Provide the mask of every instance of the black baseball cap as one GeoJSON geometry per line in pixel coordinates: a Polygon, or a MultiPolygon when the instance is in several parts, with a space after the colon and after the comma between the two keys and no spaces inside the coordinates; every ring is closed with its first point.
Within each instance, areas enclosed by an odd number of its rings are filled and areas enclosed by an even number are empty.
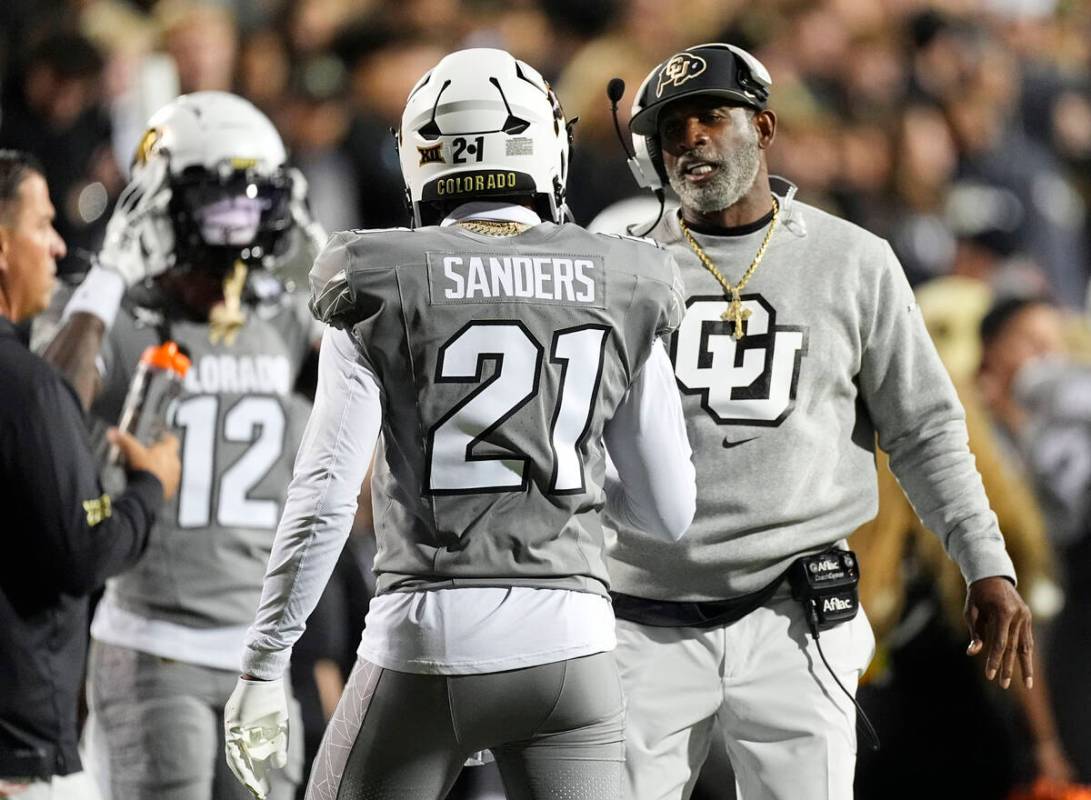
{"type": "Polygon", "coordinates": [[[732,45],[719,43],[711,43],[692,47],[675,54],[660,64],[649,74],[641,88],[629,125],[632,132],[646,136],[656,136],[659,114],[668,103],[688,96],[709,95],[722,97],[734,103],[761,110],[767,107],[771,78],[765,66],[748,52],[732,45]]]}

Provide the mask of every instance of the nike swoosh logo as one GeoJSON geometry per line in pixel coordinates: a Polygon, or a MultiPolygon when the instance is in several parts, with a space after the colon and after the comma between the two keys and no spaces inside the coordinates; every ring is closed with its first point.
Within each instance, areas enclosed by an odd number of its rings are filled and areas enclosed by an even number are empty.
{"type": "Polygon", "coordinates": [[[741,445],[754,440],[759,437],[753,437],[733,442],[728,440],[725,438],[722,443],[723,448],[728,449],[741,445]]]}

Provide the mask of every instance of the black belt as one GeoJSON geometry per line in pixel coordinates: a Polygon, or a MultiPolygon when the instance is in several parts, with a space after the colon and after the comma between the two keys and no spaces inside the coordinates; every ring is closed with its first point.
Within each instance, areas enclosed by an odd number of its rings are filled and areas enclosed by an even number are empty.
{"type": "Polygon", "coordinates": [[[853,552],[834,547],[818,553],[797,558],[784,573],[756,592],[725,600],[709,601],[672,601],[652,599],[611,592],[615,616],[620,619],[653,627],[687,627],[708,628],[729,625],[741,619],[768,601],[788,576],[793,597],[803,603],[809,614],[813,610],[817,615],[818,628],[825,630],[854,617],[859,607],[857,588],[860,570],[853,552]]]}
{"type": "Polygon", "coordinates": [[[707,601],[676,601],[658,600],[633,596],[617,592],[611,592],[615,617],[619,619],[654,627],[687,627],[708,628],[728,625],[738,621],[768,601],[783,581],[783,574],[769,584],[756,592],[725,600],[707,601]]]}

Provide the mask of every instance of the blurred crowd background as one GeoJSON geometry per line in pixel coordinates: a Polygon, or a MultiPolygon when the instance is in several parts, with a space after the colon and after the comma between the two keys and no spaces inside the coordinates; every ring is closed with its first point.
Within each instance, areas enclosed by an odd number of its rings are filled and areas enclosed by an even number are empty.
{"type": "MultiPolygon", "coordinates": [[[[861,753],[858,797],[1014,797],[1037,778],[1091,783],[1091,533],[1091,410],[1091,381],[1067,404],[1062,453],[1038,461],[1024,445],[1028,432],[1049,426],[1015,384],[1022,363],[1049,354],[1078,376],[1091,351],[1087,322],[1091,235],[1091,3],[1081,0],[687,0],[3,0],[0,4],[0,146],[28,149],[43,159],[69,253],[61,270],[78,277],[97,246],[149,114],[179,93],[216,89],[242,93],[271,117],[310,183],[312,208],[327,229],[405,225],[408,220],[393,137],[406,95],[421,74],[453,48],[499,46],[537,67],[555,85],[569,118],[578,117],[568,197],[575,221],[586,224],[612,204],[638,194],[615,134],[605,87],[617,75],[629,86],[619,114],[624,126],[633,94],[650,67],[676,50],[706,41],[728,41],[755,52],[774,76],[771,105],[780,119],[769,168],[798,185],[800,197],[889,239],[918,293],[925,316],[967,404],[974,449],[1020,570],[1021,588],[1035,611],[1049,694],[1004,696],[979,681],[980,668],[961,656],[966,637],[958,617],[961,589],[895,486],[885,487],[879,519],[853,539],[873,577],[863,594],[881,649],[860,693],[887,744],[880,754],[861,753]]],[[[366,529],[324,605],[326,620],[306,646],[302,683],[319,674],[313,695],[316,730],[336,693],[320,672],[350,662],[369,585],[358,568],[367,558],[366,529]]],[[[699,796],[727,797],[723,774],[711,763],[699,796]]]]}

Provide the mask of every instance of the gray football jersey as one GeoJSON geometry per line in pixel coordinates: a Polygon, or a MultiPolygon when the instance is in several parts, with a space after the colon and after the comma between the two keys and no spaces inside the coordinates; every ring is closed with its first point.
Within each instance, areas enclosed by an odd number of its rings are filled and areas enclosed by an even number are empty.
{"type": "MultiPolygon", "coordinates": [[[[253,618],[283,501],[310,404],[292,391],[311,342],[310,317],[298,294],[253,309],[232,344],[210,342],[208,324],[179,321],[172,326],[171,337],[188,351],[193,361],[173,416],[173,430],[181,442],[182,474],[177,496],[162,509],[144,557],[134,568],[108,582],[107,592],[111,603],[145,617],[197,627],[243,625],[253,618]]],[[[144,348],[159,343],[154,330],[137,326],[132,317],[122,310],[103,345],[105,387],[91,411],[112,424],[118,420],[126,392],[144,348]]]]}
{"type": "Polygon", "coordinates": [[[384,418],[372,481],[378,551],[375,562],[379,592],[473,585],[523,585],[605,592],[607,583],[600,521],[605,465],[602,430],[650,353],[655,337],[675,328],[680,319],[681,299],[676,266],[665,250],[647,240],[592,234],[577,226],[543,223],[513,237],[481,236],[455,226],[336,234],[312,271],[313,308],[320,319],[349,330],[381,385],[384,418]]]}

